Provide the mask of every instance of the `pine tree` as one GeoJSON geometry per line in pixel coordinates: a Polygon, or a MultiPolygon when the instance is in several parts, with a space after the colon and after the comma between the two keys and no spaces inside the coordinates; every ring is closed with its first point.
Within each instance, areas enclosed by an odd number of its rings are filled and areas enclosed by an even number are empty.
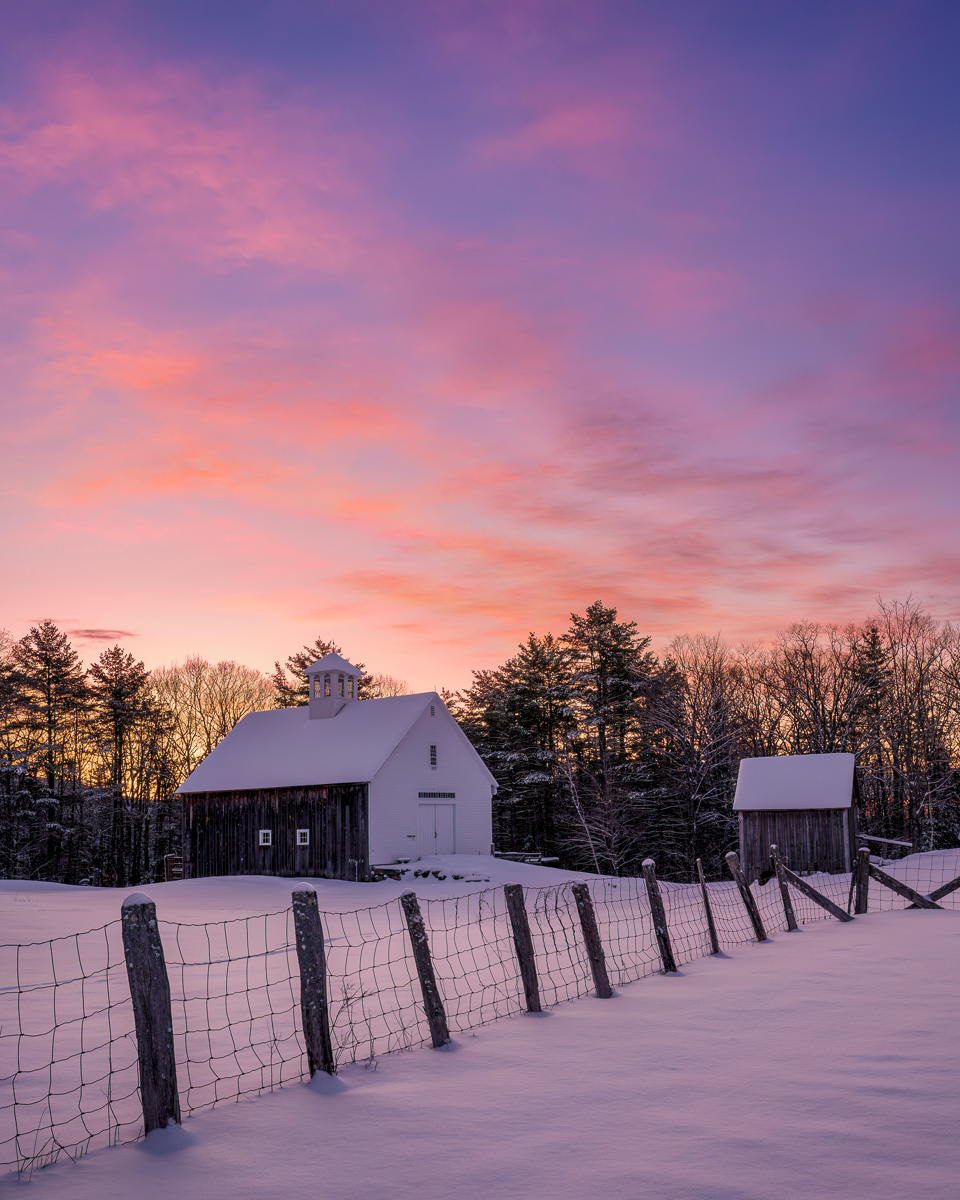
{"type": "Polygon", "coordinates": [[[572,666],[571,687],[602,794],[612,781],[611,771],[630,758],[628,741],[631,732],[637,729],[639,710],[636,703],[656,666],[656,659],[647,650],[651,638],[638,636],[636,622],[618,622],[616,608],[607,608],[598,600],[583,615],[571,614],[571,628],[561,641],[570,649],[572,666]]]}
{"type": "Polygon", "coordinates": [[[13,879],[52,878],[55,866],[48,859],[50,813],[56,813],[60,802],[25,763],[5,759],[0,759],[0,877],[13,879]]]}
{"type": "Polygon", "coordinates": [[[0,629],[0,754],[11,757],[18,748],[16,735],[20,717],[22,700],[19,681],[14,654],[14,643],[8,631],[0,629]]]}
{"type": "Polygon", "coordinates": [[[89,687],[99,725],[106,736],[110,768],[110,782],[116,788],[124,790],[128,769],[127,746],[133,726],[147,714],[149,707],[145,690],[149,675],[142,661],[137,661],[117,644],[100,654],[98,662],[92,665],[89,672],[89,687]]]}
{"type": "Polygon", "coordinates": [[[134,726],[149,714],[146,690],[149,674],[144,665],[117,645],[103,651],[89,673],[94,718],[109,765],[109,779],[112,795],[112,815],[108,850],[104,856],[106,869],[114,884],[124,886],[137,880],[143,875],[144,860],[148,858],[148,805],[143,805],[138,812],[130,792],[130,767],[128,749],[134,726]]]}
{"type": "Polygon", "coordinates": [[[531,633],[515,655],[496,671],[474,672],[474,685],[459,696],[454,712],[500,786],[494,804],[495,842],[502,850],[557,852],[557,809],[563,789],[563,754],[573,719],[570,704],[569,653],[550,633],[541,639],[531,633]]]}
{"type": "Polygon", "coordinates": [[[63,788],[66,778],[75,774],[75,756],[71,759],[67,742],[70,720],[85,709],[88,699],[83,666],[65,634],[50,620],[45,620],[15,644],[13,652],[24,711],[21,725],[40,739],[39,756],[45,775],[48,789],[63,788]]]}
{"type": "Polygon", "coordinates": [[[887,767],[883,733],[890,681],[890,655],[876,620],[870,620],[857,631],[854,647],[860,691],[858,710],[859,753],[856,757],[861,798],[860,825],[874,835],[898,837],[903,831],[897,816],[889,811],[886,783],[887,767]]]}
{"type": "Polygon", "coordinates": [[[12,654],[15,668],[13,679],[19,711],[15,725],[20,742],[20,762],[34,764],[42,771],[45,781],[45,830],[41,877],[55,879],[62,877],[62,855],[65,839],[65,824],[73,827],[82,817],[82,807],[78,757],[88,698],[83,668],[66,635],[50,620],[45,620],[12,647],[12,654]]]}
{"type": "Polygon", "coordinates": [[[565,822],[569,849],[586,865],[591,859],[611,874],[637,873],[644,854],[653,852],[650,835],[656,814],[657,796],[645,746],[642,699],[651,686],[658,662],[648,650],[650,638],[638,635],[636,623],[617,621],[617,610],[597,600],[583,615],[571,614],[571,627],[562,639],[571,654],[571,699],[579,734],[572,745],[567,768],[569,802],[565,822]]]}

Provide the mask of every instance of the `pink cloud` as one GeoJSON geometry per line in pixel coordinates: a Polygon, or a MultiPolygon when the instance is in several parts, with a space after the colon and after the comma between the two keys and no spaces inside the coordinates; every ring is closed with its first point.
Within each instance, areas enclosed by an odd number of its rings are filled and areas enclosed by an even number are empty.
{"type": "Polygon", "coordinates": [[[598,100],[561,104],[508,134],[490,139],[482,144],[481,153],[491,158],[512,161],[527,161],[545,153],[578,151],[621,141],[629,126],[627,115],[622,107],[610,101],[598,100]]]}
{"type": "Polygon", "coordinates": [[[942,307],[929,307],[907,313],[892,332],[890,342],[880,357],[880,368],[900,396],[903,388],[915,398],[940,396],[947,400],[947,389],[960,373],[960,322],[956,313],[942,307]]]}
{"type": "MultiPolygon", "coordinates": [[[[743,421],[714,419],[712,455],[698,442],[690,396],[635,405],[585,405],[577,416],[545,406],[512,447],[482,447],[452,425],[434,427],[429,403],[420,414],[408,399],[417,393],[419,356],[393,379],[390,405],[357,399],[364,389],[349,376],[350,393],[298,394],[294,384],[308,369],[288,357],[278,380],[250,374],[244,361],[232,365],[229,339],[212,355],[184,341],[90,323],[62,340],[65,364],[54,379],[86,395],[108,386],[137,397],[135,421],[150,421],[146,441],[125,430],[89,450],[79,468],[66,471],[49,493],[52,502],[101,506],[131,495],[141,501],[227,498],[249,510],[276,510],[294,518],[344,523],[359,529],[382,564],[378,569],[350,561],[341,581],[353,593],[409,622],[429,612],[440,622],[463,618],[503,631],[541,619],[557,627],[557,615],[602,595],[666,633],[677,620],[709,623],[714,607],[709,580],[732,579],[771,598],[835,594],[824,578],[874,537],[874,518],[844,502],[844,481],[827,478],[814,459],[735,446],[743,421]],[[407,457],[414,473],[399,486],[382,486],[366,469],[345,469],[354,450],[368,460],[373,437],[389,443],[393,461],[407,457]],[[411,554],[416,568],[400,565],[411,554]]],[[[419,355],[458,362],[458,374],[436,371],[427,391],[480,403],[493,387],[523,384],[523,404],[563,383],[568,370],[583,371],[569,351],[522,335],[515,350],[491,334],[513,328],[509,310],[453,309],[447,327],[422,317],[419,355]],[[457,324],[477,335],[477,350],[458,345],[457,324]]],[[[851,386],[850,377],[818,383],[822,403],[851,386]]]]}
{"type": "Polygon", "coordinates": [[[38,79],[33,106],[0,109],[0,171],[9,188],[27,195],[48,184],[78,186],[92,212],[135,210],[141,218],[150,215],[152,235],[184,248],[201,261],[226,263],[259,259],[290,265],[308,261],[316,268],[341,272],[360,252],[352,223],[343,220],[336,207],[347,199],[356,207],[361,195],[353,167],[368,151],[360,136],[338,127],[332,116],[309,103],[289,100],[272,108],[264,105],[262,92],[250,82],[210,83],[189,67],[171,67],[139,73],[115,65],[84,70],[66,62],[38,79]]]}

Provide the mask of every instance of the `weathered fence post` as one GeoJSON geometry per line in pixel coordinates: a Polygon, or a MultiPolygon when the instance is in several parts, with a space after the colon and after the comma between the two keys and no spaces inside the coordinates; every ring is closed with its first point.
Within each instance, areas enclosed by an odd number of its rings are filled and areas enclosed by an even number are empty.
{"type": "Polygon", "coordinates": [[[642,864],[642,871],[646,886],[654,928],[664,973],[675,973],[677,969],[671,945],[664,906],[655,872],[655,862],[651,859],[645,859],[642,864]]]}
{"type": "Polygon", "coordinates": [[[771,845],[770,850],[772,864],[775,870],[781,895],[788,931],[798,931],[798,926],[791,900],[788,883],[782,871],[782,861],[777,845],[771,845]]]}
{"type": "Polygon", "coordinates": [[[303,1031],[311,1079],[319,1070],[331,1075],[336,1073],[330,1029],[325,955],[323,931],[319,913],[317,892],[311,884],[304,882],[293,887],[292,904],[300,978],[300,999],[303,1031]]]}
{"type": "Polygon", "coordinates": [[[870,863],[870,852],[868,848],[862,846],[858,851],[855,875],[856,880],[855,893],[855,902],[854,911],[856,915],[862,915],[868,912],[869,899],[870,863]]]}
{"type": "Polygon", "coordinates": [[[451,1041],[443,1005],[432,964],[428,940],[416,892],[409,890],[401,894],[400,899],[405,916],[422,993],[425,1012],[434,1048],[438,1048],[451,1041]]]}
{"type": "Polygon", "coordinates": [[[756,938],[760,942],[768,940],[756,901],[748,885],[741,869],[737,852],[730,851],[725,857],[732,876],[736,882],[755,933],[756,938]]]}
{"type": "Polygon", "coordinates": [[[134,1015],[138,1052],[139,1074],[145,1133],[181,1120],[177,1083],[172,1023],[171,994],[157,921],[156,906],[147,895],[135,891],[124,899],[121,910],[122,939],[134,1015]]]}
{"type": "Polygon", "coordinates": [[[524,898],[522,885],[514,883],[504,885],[504,892],[519,966],[524,989],[527,1012],[538,1013],[542,1011],[533,944],[524,898]]]}
{"type": "Polygon", "coordinates": [[[613,995],[606,968],[604,953],[600,939],[594,910],[588,886],[584,881],[573,885],[572,890],[576,902],[588,958],[590,963],[597,998],[609,998],[613,995]]]}
{"type": "Polygon", "coordinates": [[[701,861],[698,857],[696,863],[698,876],[707,922],[708,932],[712,955],[720,954],[720,950],[716,927],[701,861]]]}

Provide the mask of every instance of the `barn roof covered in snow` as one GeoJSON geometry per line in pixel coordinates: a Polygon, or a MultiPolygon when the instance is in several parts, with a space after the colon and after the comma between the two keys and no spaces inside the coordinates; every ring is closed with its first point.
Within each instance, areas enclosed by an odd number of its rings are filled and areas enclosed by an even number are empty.
{"type": "Polygon", "coordinates": [[[444,705],[438,694],[427,693],[347,703],[335,717],[310,720],[308,706],[266,711],[246,715],[179,787],[177,794],[364,782],[370,782],[429,704],[444,705]]]}
{"type": "Polygon", "coordinates": [[[826,809],[850,808],[854,800],[854,755],[850,753],[835,753],[751,758],[741,760],[733,808],[739,811],[826,809]]]}

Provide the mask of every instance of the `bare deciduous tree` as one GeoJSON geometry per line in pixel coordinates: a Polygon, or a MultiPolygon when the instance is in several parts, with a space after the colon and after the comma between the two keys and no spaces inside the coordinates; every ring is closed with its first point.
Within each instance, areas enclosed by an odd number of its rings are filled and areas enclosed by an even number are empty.
{"type": "Polygon", "coordinates": [[[379,673],[366,678],[360,691],[361,699],[375,699],[399,696],[409,694],[409,687],[408,682],[387,674],[379,673]]]}

